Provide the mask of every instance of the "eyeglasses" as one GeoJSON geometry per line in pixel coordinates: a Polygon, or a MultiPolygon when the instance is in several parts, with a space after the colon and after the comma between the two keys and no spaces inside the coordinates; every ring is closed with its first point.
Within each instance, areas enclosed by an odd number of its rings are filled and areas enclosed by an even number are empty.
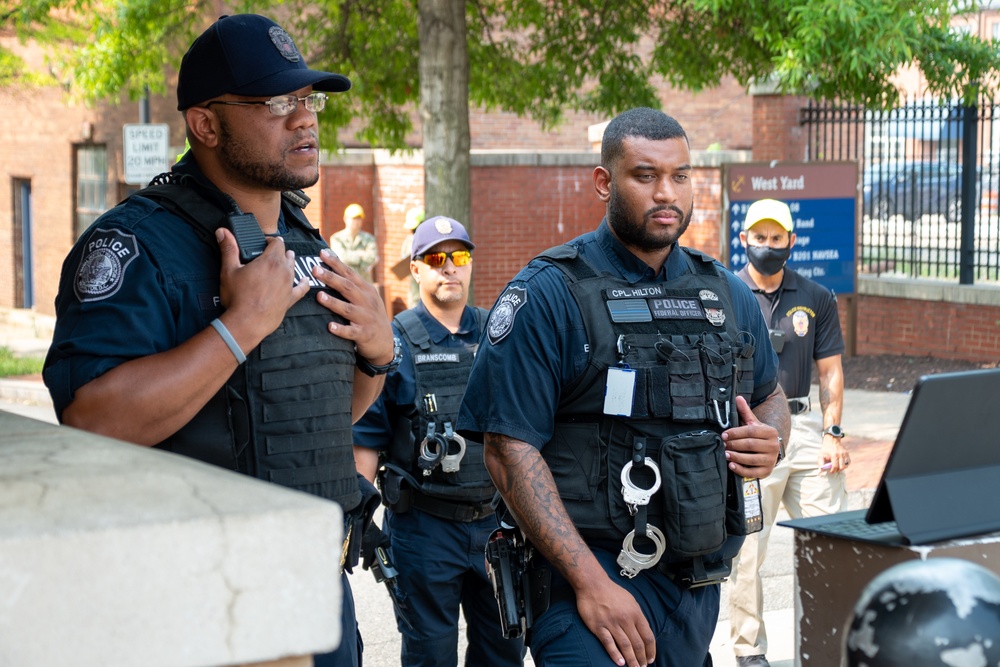
{"type": "Polygon", "coordinates": [[[214,104],[246,106],[259,105],[267,105],[271,113],[276,116],[286,116],[291,114],[296,110],[298,103],[302,102],[307,110],[314,113],[318,113],[324,109],[328,96],[321,92],[315,92],[303,97],[298,97],[292,94],[275,96],[265,101],[224,101],[218,100],[209,102],[204,106],[207,108],[214,104]]]}
{"type": "Polygon", "coordinates": [[[432,268],[439,268],[445,265],[448,258],[450,258],[456,267],[460,267],[470,264],[472,259],[471,251],[467,250],[458,250],[450,252],[439,252],[429,253],[416,257],[432,268]]]}

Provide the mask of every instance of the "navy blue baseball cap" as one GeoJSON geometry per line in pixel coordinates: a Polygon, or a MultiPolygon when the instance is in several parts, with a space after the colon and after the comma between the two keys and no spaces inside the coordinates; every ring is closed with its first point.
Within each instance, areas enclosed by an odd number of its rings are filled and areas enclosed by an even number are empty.
{"type": "Polygon", "coordinates": [[[228,93],[256,97],[269,97],[289,93],[311,85],[315,91],[342,92],[350,89],[351,81],[343,75],[309,69],[302,55],[287,32],[270,19],[253,13],[221,17],[194,41],[182,60],[179,73],[177,92],[179,111],[228,93]]]}

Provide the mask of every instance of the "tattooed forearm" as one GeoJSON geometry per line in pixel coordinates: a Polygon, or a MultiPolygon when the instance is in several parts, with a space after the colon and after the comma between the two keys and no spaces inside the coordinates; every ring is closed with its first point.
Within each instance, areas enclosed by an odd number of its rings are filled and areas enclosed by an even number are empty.
{"type": "Polygon", "coordinates": [[[775,428],[786,443],[789,439],[790,429],[790,418],[786,396],[779,386],[764,402],[753,408],[753,412],[760,421],[775,428]]]}
{"type": "Polygon", "coordinates": [[[485,462],[493,480],[522,531],[550,562],[571,580],[573,571],[580,566],[582,557],[592,558],[592,554],[577,532],[562,503],[550,471],[538,449],[524,442],[503,435],[487,433],[485,439],[485,462]]]}

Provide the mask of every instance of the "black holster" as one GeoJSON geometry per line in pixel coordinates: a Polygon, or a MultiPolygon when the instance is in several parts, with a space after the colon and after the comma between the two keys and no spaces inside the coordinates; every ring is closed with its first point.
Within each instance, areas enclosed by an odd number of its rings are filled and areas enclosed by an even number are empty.
{"type": "Polygon", "coordinates": [[[359,473],[357,476],[359,489],[361,493],[361,502],[353,509],[345,514],[345,526],[350,532],[344,565],[344,570],[351,573],[360,560],[363,538],[371,523],[373,516],[381,501],[381,496],[375,486],[359,473]]]}

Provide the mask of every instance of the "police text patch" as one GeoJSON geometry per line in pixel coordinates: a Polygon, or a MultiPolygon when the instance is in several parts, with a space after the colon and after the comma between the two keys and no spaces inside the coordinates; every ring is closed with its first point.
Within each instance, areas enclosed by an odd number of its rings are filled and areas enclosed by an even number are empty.
{"type": "Polygon", "coordinates": [[[74,291],[80,302],[90,302],[104,299],[116,293],[122,285],[126,268],[139,255],[138,246],[135,236],[115,229],[98,228],[94,230],[85,245],[84,253],[74,281],[74,291]]]}
{"type": "Polygon", "coordinates": [[[705,313],[699,300],[694,298],[672,297],[673,298],[652,299],[648,300],[654,318],[659,319],[705,319],[705,313]]]}
{"type": "Polygon", "coordinates": [[[490,316],[487,326],[488,339],[494,346],[509,334],[513,327],[514,320],[518,310],[525,305],[527,298],[527,293],[525,289],[517,287],[508,287],[506,291],[500,296],[490,316]]]}

